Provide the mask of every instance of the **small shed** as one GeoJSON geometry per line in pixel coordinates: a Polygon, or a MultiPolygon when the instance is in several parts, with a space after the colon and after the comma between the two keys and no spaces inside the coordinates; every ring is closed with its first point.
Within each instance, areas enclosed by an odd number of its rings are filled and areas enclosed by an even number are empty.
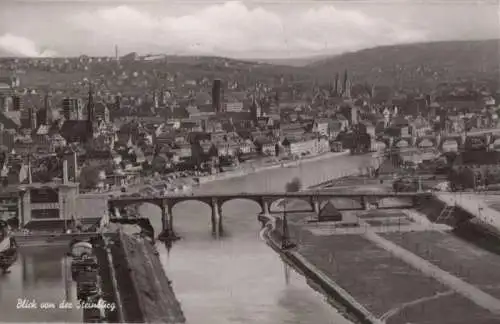
{"type": "Polygon", "coordinates": [[[318,220],[321,221],[335,221],[337,222],[342,221],[342,213],[335,207],[331,201],[327,201],[327,202],[320,210],[318,216],[318,220]]]}

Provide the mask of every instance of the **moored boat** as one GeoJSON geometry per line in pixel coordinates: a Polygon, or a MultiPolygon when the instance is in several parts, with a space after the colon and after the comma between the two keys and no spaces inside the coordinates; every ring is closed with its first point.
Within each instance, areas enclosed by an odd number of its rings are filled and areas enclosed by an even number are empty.
{"type": "Polygon", "coordinates": [[[11,265],[14,264],[17,259],[18,253],[17,249],[17,245],[15,239],[10,235],[7,223],[1,220],[0,225],[0,268],[3,273],[7,273],[11,265]]]}
{"type": "Polygon", "coordinates": [[[17,247],[13,247],[8,249],[1,252],[0,253],[0,269],[1,269],[3,273],[7,273],[9,268],[14,264],[17,259],[18,256],[17,247]]]}

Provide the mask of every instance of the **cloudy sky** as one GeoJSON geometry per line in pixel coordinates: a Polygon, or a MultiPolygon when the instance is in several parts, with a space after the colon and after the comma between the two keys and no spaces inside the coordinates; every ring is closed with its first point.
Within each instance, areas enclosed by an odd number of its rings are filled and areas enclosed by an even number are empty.
{"type": "Polygon", "coordinates": [[[141,54],[162,53],[181,55],[219,55],[240,58],[286,58],[339,53],[378,45],[439,40],[482,39],[499,38],[500,32],[499,16],[500,10],[497,1],[450,0],[435,2],[431,0],[386,0],[338,1],[260,0],[246,1],[182,0],[131,0],[127,1],[111,0],[0,0],[0,55],[38,56],[113,55],[115,43],[119,48],[120,55],[135,51],[141,54]]]}

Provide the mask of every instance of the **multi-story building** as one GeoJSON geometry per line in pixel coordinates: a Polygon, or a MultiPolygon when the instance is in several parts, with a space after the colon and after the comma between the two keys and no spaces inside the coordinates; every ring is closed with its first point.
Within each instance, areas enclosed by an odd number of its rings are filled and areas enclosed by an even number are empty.
{"type": "Polygon", "coordinates": [[[23,97],[19,96],[20,95],[14,95],[16,96],[12,96],[12,107],[14,111],[22,111],[24,106],[24,102],[23,97]]]}
{"type": "Polygon", "coordinates": [[[318,119],[314,121],[313,128],[313,133],[317,133],[323,136],[329,136],[329,121],[326,119],[318,119]]]}
{"type": "Polygon", "coordinates": [[[67,120],[82,120],[84,119],[83,112],[83,104],[81,100],[77,98],[64,98],[62,102],[63,114],[64,118],[67,120]]]}
{"type": "Polygon", "coordinates": [[[19,207],[20,209],[20,225],[24,226],[31,222],[32,227],[36,228],[37,223],[43,228],[43,223],[49,222],[51,225],[55,221],[66,223],[78,218],[77,202],[79,193],[78,187],[78,183],[68,181],[68,164],[65,160],[63,168],[63,183],[30,183],[19,187],[21,195],[19,207]]]}
{"type": "Polygon", "coordinates": [[[243,111],[244,106],[243,103],[244,102],[225,102],[223,105],[223,111],[228,112],[239,112],[243,111]]]}

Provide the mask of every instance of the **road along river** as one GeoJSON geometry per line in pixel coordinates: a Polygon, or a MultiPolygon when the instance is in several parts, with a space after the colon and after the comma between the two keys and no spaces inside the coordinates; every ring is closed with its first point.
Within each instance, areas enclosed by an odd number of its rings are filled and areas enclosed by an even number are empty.
{"type": "MultiPolygon", "coordinates": [[[[260,208],[253,202],[242,200],[226,202],[222,211],[225,236],[217,241],[211,234],[209,207],[201,202],[183,202],[174,207],[174,229],[183,238],[175,243],[169,252],[164,246],[159,247],[160,257],[189,323],[198,324],[257,323],[262,324],[300,323],[337,324],[349,323],[326,302],[324,297],[308,286],[304,278],[285,266],[280,257],[260,239],[259,232],[261,228],[257,218],[260,208]]],[[[287,182],[296,177],[300,178],[304,187],[319,183],[335,177],[358,171],[371,165],[373,159],[368,155],[362,156],[344,156],[328,159],[303,163],[299,166],[269,170],[243,177],[214,182],[202,185],[198,190],[205,192],[240,192],[283,191],[287,182]]],[[[160,228],[160,210],[156,206],[145,204],[140,207],[140,212],[150,218],[156,230],[160,228]]]]}

